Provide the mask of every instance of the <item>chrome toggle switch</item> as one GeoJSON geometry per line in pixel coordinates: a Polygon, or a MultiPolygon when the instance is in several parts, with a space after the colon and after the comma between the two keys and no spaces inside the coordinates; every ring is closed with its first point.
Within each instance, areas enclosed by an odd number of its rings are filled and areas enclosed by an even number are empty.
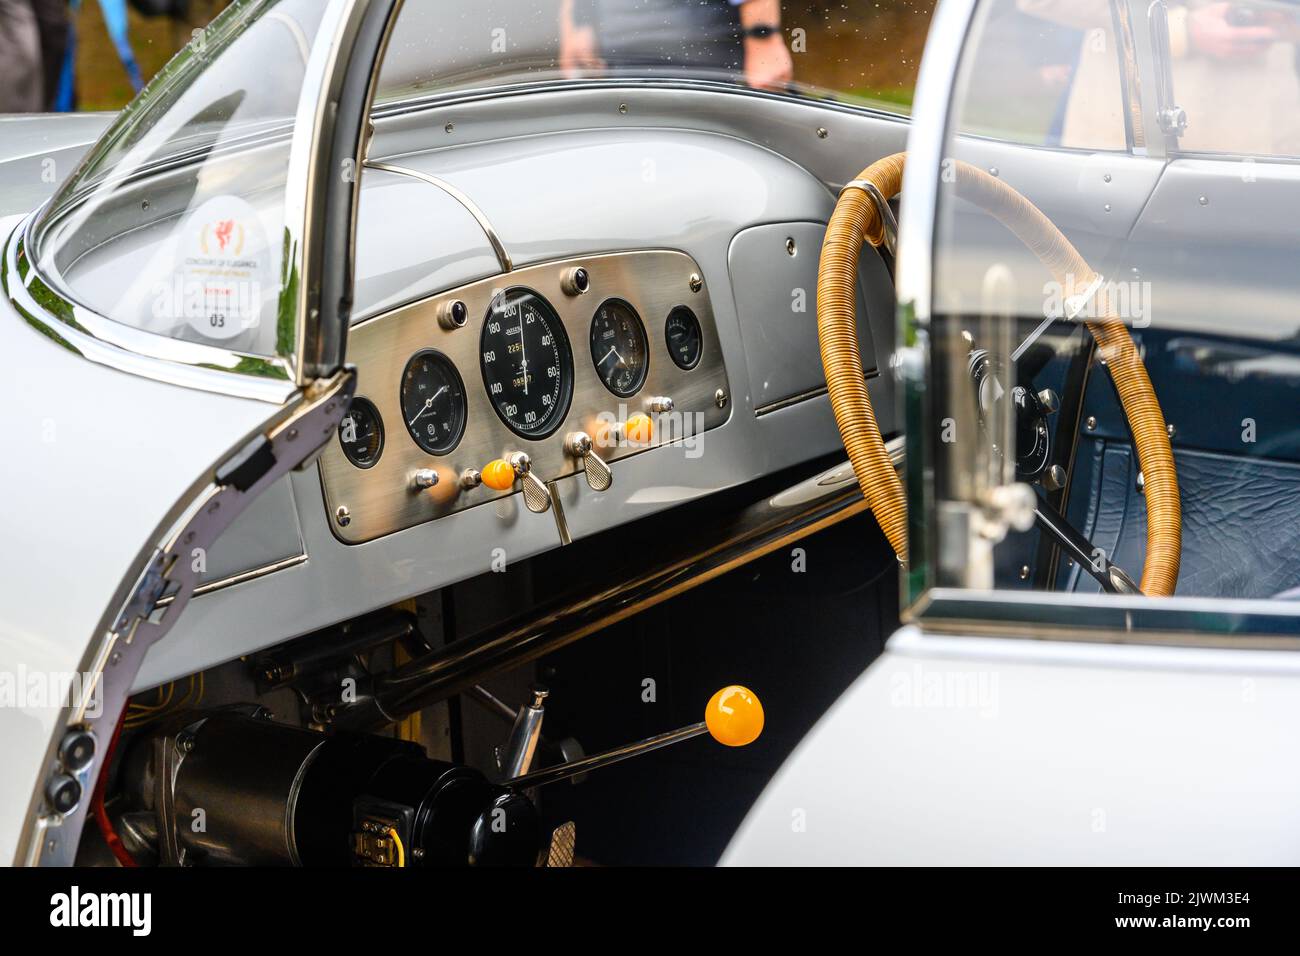
{"type": "Polygon", "coordinates": [[[593,441],[587,433],[579,431],[568,434],[565,439],[565,448],[568,454],[582,462],[587,482],[591,490],[599,492],[607,490],[612,484],[612,472],[608,464],[595,452],[593,441]]]}
{"type": "Polygon", "coordinates": [[[532,470],[531,458],[525,452],[515,452],[508,458],[509,462],[521,484],[525,503],[528,509],[535,513],[544,513],[550,509],[552,504],[550,491],[542,480],[532,470]]]}

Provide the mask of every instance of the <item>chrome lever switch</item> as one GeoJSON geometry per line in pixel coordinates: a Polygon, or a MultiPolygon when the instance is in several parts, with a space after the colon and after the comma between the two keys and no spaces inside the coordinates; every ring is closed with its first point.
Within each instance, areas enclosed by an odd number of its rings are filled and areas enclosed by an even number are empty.
{"type": "Polygon", "coordinates": [[[590,436],[584,432],[575,432],[566,436],[565,443],[566,451],[573,457],[582,461],[587,482],[592,491],[603,492],[612,486],[612,471],[609,466],[594,450],[594,444],[590,436]]]}

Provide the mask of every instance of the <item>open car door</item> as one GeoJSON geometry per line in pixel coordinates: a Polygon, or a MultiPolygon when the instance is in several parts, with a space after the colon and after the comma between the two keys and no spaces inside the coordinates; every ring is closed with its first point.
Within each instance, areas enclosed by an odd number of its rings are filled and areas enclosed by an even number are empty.
{"type": "Polygon", "coordinates": [[[0,860],[42,865],[71,863],[97,779],[141,660],[182,614],[205,567],[207,548],[256,497],[290,471],[311,463],[339,426],[354,390],[353,374],[342,365],[350,309],[356,188],[377,64],[398,5],[394,0],[237,0],[177,56],[110,128],[48,203],[28,218],[4,221],[0,346],[9,370],[3,389],[11,421],[39,425],[9,432],[0,489],[11,506],[11,535],[31,546],[8,556],[0,589],[0,669],[9,679],[0,719],[0,762],[11,785],[0,791],[0,860]]]}
{"type": "MultiPolygon", "coordinates": [[[[898,235],[899,369],[906,387],[906,508],[877,513],[904,560],[904,629],[804,740],[751,812],[723,860],[732,864],[1276,864],[1300,861],[1300,780],[1293,729],[1300,717],[1300,569],[1295,486],[1300,471],[1298,294],[1291,213],[1300,190],[1296,4],[1258,1],[1230,4],[1026,0],[943,0],[931,24],[907,154],[870,166],[855,182],[860,195],[903,181],[898,235]]],[[[837,397],[833,363],[826,367],[849,454],[872,443],[852,398],[837,397]]],[[[852,198],[873,244],[884,234],[862,196],[852,198]]]]}

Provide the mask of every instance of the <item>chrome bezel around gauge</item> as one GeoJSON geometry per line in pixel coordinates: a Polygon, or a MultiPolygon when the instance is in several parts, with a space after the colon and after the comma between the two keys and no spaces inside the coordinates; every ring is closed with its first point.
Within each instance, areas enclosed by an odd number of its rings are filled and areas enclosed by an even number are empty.
{"type": "MultiPolygon", "coordinates": [[[[454,362],[443,353],[435,349],[427,348],[418,351],[410,357],[403,368],[399,384],[398,408],[409,435],[419,449],[429,455],[444,456],[452,452],[463,438],[467,421],[467,407],[464,382],[454,362]],[[422,436],[416,424],[434,410],[434,406],[427,406],[417,413],[408,406],[408,386],[412,380],[412,371],[417,363],[430,363],[437,366],[447,381],[443,387],[451,393],[442,404],[448,408],[454,420],[444,439],[435,442],[428,439],[427,432],[422,436]]],[[[431,401],[438,399],[436,394],[431,401]]]]}
{"type": "Polygon", "coordinates": [[[484,387],[494,410],[502,422],[517,435],[525,439],[540,440],[554,434],[567,415],[573,396],[574,364],[571,344],[563,322],[554,306],[533,289],[513,284],[493,297],[484,318],[479,340],[479,363],[484,387]],[[510,326],[512,307],[519,309],[518,326],[510,326]],[[533,361],[528,361],[527,344],[532,340],[533,361]]]}
{"type": "Polygon", "coordinates": [[[670,310],[664,321],[664,334],[665,348],[673,364],[684,372],[694,370],[702,361],[705,345],[699,316],[688,305],[680,304],[670,310]],[[694,341],[694,355],[688,358],[684,357],[672,344],[672,334],[671,329],[675,321],[687,323],[694,341]]]}
{"type": "MultiPolygon", "coordinates": [[[[589,335],[591,358],[598,376],[611,394],[623,399],[633,398],[642,388],[647,378],[650,361],[649,341],[644,323],[634,307],[621,298],[611,297],[602,302],[593,315],[589,335]],[[625,342],[623,351],[631,352],[630,356],[623,356],[614,344],[606,351],[604,341],[598,341],[598,326],[618,322],[621,317],[623,328],[635,342],[629,345],[625,342]],[[631,374],[630,384],[616,385],[616,370],[619,366],[631,374]],[[608,360],[612,353],[620,361],[611,367],[608,360]]],[[[618,332],[607,332],[599,337],[603,339],[618,332]]]]}
{"type": "Polygon", "coordinates": [[[378,410],[371,401],[364,397],[358,396],[353,399],[348,411],[340,422],[338,430],[338,441],[344,455],[354,467],[365,470],[373,467],[382,457],[385,441],[385,433],[383,420],[378,410]],[[368,460],[359,457],[349,450],[349,442],[345,440],[347,422],[352,418],[354,433],[357,426],[354,416],[361,414],[371,419],[378,440],[372,456],[368,460]]]}

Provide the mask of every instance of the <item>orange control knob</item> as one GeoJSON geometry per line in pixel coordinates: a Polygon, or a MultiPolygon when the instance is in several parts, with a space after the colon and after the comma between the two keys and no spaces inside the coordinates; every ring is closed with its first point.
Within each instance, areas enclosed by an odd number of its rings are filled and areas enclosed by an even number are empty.
{"type": "Polygon", "coordinates": [[[647,445],[651,443],[654,431],[652,418],[645,414],[637,414],[630,417],[624,425],[624,434],[628,443],[647,445]]]}
{"type": "Polygon", "coordinates": [[[705,723],[709,732],[714,739],[727,746],[738,747],[750,744],[760,736],[764,725],[764,715],[761,703],[753,692],[741,685],[731,685],[721,689],[712,696],[706,708],[705,723]]]}
{"type": "Polygon", "coordinates": [[[481,471],[481,477],[483,485],[498,491],[506,491],[513,488],[516,478],[516,472],[509,462],[501,459],[496,459],[486,464],[481,471]]]}

